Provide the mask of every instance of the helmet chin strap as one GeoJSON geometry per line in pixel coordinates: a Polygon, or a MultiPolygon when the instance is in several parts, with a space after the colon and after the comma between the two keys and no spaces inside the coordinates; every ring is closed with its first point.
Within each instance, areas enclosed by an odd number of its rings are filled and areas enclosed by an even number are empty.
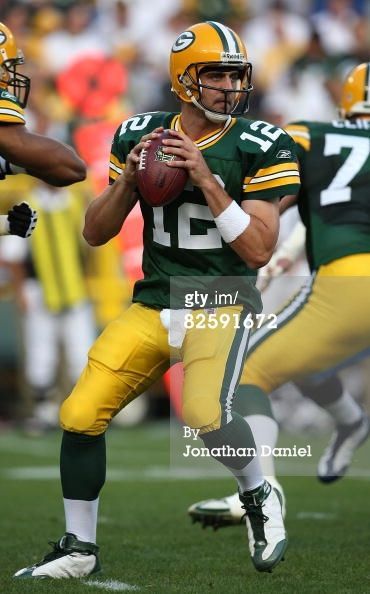
{"type": "Polygon", "coordinates": [[[192,102],[195,106],[203,111],[207,119],[213,123],[216,123],[225,122],[231,118],[231,114],[219,114],[208,110],[204,107],[196,100],[194,96],[192,96],[191,99],[192,102]]]}
{"type": "Polygon", "coordinates": [[[200,104],[195,98],[193,94],[190,89],[185,89],[187,95],[190,99],[193,104],[199,109],[203,111],[207,119],[213,123],[220,123],[228,121],[232,116],[228,114],[221,114],[215,113],[207,109],[200,104]]]}

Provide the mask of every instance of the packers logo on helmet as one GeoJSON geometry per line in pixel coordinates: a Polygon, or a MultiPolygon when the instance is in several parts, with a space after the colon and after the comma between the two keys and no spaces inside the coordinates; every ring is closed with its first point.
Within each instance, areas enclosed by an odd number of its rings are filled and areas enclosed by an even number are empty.
{"type": "Polygon", "coordinates": [[[354,68],[347,77],[343,85],[339,108],[340,116],[343,118],[349,118],[359,114],[370,114],[370,62],[366,63],[362,63],[354,68]]]}
{"type": "Polygon", "coordinates": [[[13,35],[9,28],[0,22],[0,89],[9,89],[14,96],[18,99],[19,103],[22,108],[26,106],[30,89],[30,78],[17,72],[17,66],[24,63],[24,57],[22,51],[17,48],[13,35]]]}
{"type": "Polygon", "coordinates": [[[185,49],[191,45],[195,40],[195,36],[193,32],[191,31],[186,31],[180,35],[175,42],[172,48],[172,51],[175,52],[181,51],[185,49]]]}
{"type": "Polygon", "coordinates": [[[211,121],[224,121],[231,115],[242,115],[248,111],[249,103],[249,95],[253,88],[251,83],[252,65],[247,59],[247,52],[244,44],[234,31],[220,23],[213,21],[209,21],[194,25],[179,35],[172,47],[170,58],[170,74],[172,89],[182,101],[193,104],[204,112],[211,121]],[[239,75],[236,89],[213,87],[209,85],[202,84],[201,73],[207,69],[219,69],[227,70],[237,70],[239,75]],[[217,90],[224,92],[224,110],[216,111],[203,104],[201,91],[205,88],[217,90]],[[229,108],[231,102],[233,109],[229,108]],[[227,100],[231,97],[232,101],[227,100]]]}

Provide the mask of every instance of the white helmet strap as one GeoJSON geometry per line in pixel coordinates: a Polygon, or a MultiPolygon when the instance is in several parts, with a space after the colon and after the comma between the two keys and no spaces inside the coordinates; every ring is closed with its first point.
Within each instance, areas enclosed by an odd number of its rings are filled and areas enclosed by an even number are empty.
{"type": "Polygon", "coordinates": [[[225,122],[231,118],[231,115],[227,114],[217,113],[208,110],[199,103],[195,98],[191,92],[190,92],[189,96],[191,97],[191,101],[195,106],[203,111],[207,119],[213,123],[225,122]]]}

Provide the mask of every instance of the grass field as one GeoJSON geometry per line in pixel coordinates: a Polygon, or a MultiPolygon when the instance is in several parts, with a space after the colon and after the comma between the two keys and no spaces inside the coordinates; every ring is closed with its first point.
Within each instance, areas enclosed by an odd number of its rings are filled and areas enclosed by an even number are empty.
{"type": "Polygon", "coordinates": [[[14,580],[10,577],[18,569],[39,560],[48,549],[47,540],[55,540],[63,534],[64,526],[58,479],[59,433],[34,441],[12,432],[0,435],[1,515],[0,594],[38,594],[65,593],[82,594],[117,591],[135,591],[154,594],[256,593],[277,594],[333,593],[364,594],[370,592],[370,563],[369,550],[370,528],[370,496],[369,445],[363,446],[355,462],[356,472],[361,478],[349,477],[332,486],[321,486],[314,477],[285,476],[281,478],[288,501],[287,525],[290,545],[285,561],[271,574],[258,574],[253,568],[249,558],[245,527],[223,528],[216,532],[191,525],[186,513],[187,507],[195,501],[213,496],[222,496],[232,491],[232,483],[225,478],[172,478],[169,466],[169,433],[166,424],[152,424],[140,428],[111,430],[108,439],[109,479],[102,496],[99,535],[103,571],[95,577],[80,581],[14,580]]]}

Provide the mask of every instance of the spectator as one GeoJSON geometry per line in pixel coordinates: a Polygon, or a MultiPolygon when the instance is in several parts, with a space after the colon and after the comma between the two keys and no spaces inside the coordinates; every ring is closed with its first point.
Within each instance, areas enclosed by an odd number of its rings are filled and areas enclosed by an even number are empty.
{"type": "Polygon", "coordinates": [[[10,270],[15,290],[16,300],[22,320],[24,355],[24,378],[32,400],[32,414],[26,420],[24,426],[28,433],[39,433],[51,427],[56,427],[58,418],[58,403],[52,400],[57,382],[60,357],[60,346],[64,349],[67,377],[71,385],[75,382],[85,364],[87,352],[94,339],[95,328],[91,307],[88,300],[83,261],[81,254],[82,239],[81,230],[84,208],[83,194],[75,189],[56,189],[40,183],[34,189],[28,199],[38,210],[38,231],[29,242],[13,237],[2,238],[2,258],[10,270]]]}

